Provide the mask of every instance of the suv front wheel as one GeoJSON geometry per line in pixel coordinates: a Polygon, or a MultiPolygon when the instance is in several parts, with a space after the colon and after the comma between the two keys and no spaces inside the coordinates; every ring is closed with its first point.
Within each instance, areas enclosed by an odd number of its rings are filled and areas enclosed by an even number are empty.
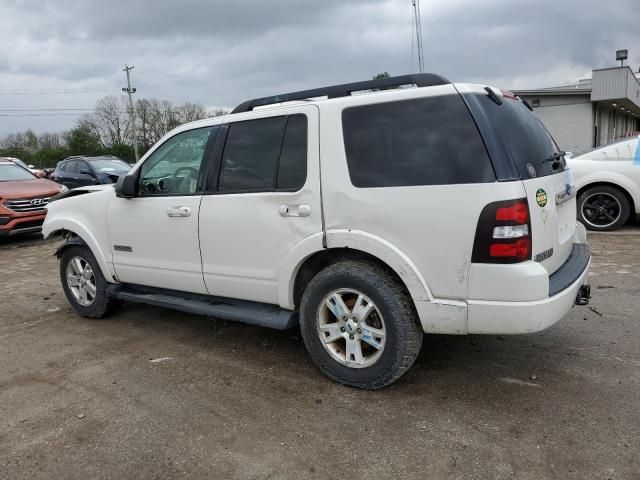
{"type": "Polygon", "coordinates": [[[90,318],[100,318],[107,314],[114,305],[114,301],[109,296],[107,290],[108,285],[91,250],[86,245],[74,245],[65,250],[60,259],[60,274],[62,286],[69,303],[78,314],[90,318]]]}
{"type": "Polygon", "coordinates": [[[301,302],[300,317],[301,332],[307,349],[312,359],[323,373],[338,382],[355,387],[367,389],[381,388],[393,382],[406,372],[414,362],[420,350],[423,335],[410,300],[397,279],[372,261],[344,261],[325,268],[312,279],[305,291],[301,302]]]}

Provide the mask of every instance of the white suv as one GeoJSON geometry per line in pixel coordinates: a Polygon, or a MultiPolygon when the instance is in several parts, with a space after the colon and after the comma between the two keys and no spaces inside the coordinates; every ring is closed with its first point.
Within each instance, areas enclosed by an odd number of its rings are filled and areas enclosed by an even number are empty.
{"type": "Polygon", "coordinates": [[[396,380],[412,365],[420,349],[423,333],[458,334],[516,334],[540,331],[562,318],[575,303],[587,303],[590,256],[584,228],[576,222],[576,201],[571,175],[553,139],[524,103],[507,92],[479,85],[454,84],[437,75],[421,74],[327,87],[254,100],[241,104],[231,114],[180,126],[159,141],[115,188],[100,186],[76,189],[50,205],[43,233],[65,232],[67,241],[59,250],[61,283],[73,308],[84,317],[102,317],[118,301],[132,301],[281,329],[299,326],[308,352],[321,371],[336,381],[360,388],[380,388],[396,380]]]}

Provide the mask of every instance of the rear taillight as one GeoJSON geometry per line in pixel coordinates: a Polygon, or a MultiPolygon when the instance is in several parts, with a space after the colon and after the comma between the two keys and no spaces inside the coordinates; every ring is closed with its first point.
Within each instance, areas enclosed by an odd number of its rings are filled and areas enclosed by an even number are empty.
{"type": "Polygon", "coordinates": [[[478,221],[472,257],[472,263],[515,263],[530,260],[532,251],[531,238],[531,229],[528,202],[524,197],[523,199],[495,202],[486,206],[481,213],[478,221]]]}

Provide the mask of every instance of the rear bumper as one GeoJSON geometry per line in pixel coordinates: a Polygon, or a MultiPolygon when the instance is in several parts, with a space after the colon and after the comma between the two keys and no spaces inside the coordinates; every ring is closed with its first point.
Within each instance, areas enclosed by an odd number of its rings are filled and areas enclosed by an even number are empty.
{"type": "Polygon", "coordinates": [[[549,278],[549,290],[550,296],[541,300],[509,302],[474,300],[469,300],[467,305],[468,323],[467,333],[472,334],[518,334],[531,333],[543,330],[554,324],[566,315],[574,304],[582,286],[587,283],[591,259],[587,245],[576,244],[571,256],[563,266],[549,278]]]}

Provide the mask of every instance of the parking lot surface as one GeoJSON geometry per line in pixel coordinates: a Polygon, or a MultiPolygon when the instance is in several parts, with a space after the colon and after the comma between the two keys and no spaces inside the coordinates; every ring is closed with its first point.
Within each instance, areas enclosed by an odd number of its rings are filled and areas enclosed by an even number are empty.
{"type": "Polygon", "coordinates": [[[275,331],[138,305],[127,305],[105,320],[86,320],[74,314],[64,298],[53,253],[57,242],[33,238],[0,242],[0,479],[249,478],[421,478],[599,478],[640,478],[640,237],[635,226],[614,235],[590,235],[593,253],[591,307],[575,307],[565,319],[542,333],[525,336],[427,336],[416,365],[392,387],[371,393],[336,385],[313,368],[297,331],[275,331]]]}

